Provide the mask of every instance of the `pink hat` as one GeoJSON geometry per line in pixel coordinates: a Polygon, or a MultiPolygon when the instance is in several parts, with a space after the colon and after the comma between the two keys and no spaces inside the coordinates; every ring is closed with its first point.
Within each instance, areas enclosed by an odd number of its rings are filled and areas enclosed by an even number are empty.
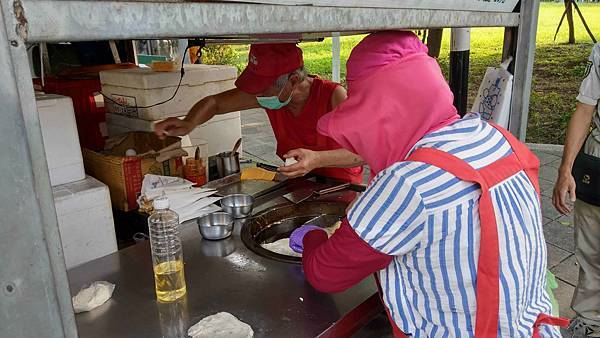
{"type": "Polygon", "coordinates": [[[335,109],[321,118],[318,123],[318,132],[332,138],[345,148],[361,156],[370,165],[373,176],[396,162],[404,160],[407,154],[417,141],[427,133],[440,128],[459,118],[453,103],[453,95],[448,86],[435,59],[428,56],[426,47],[414,33],[406,31],[386,31],[371,34],[362,40],[353,50],[347,63],[348,98],[335,109]]]}
{"type": "Polygon", "coordinates": [[[416,35],[408,31],[384,31],[368,35],[353,49],[347,63],[347,73],[346,78],[347,82],[358,80],[386,65],[399,60],[404,57],[417,53],[427,53],[428,49],[419,39],[416,35]]]}

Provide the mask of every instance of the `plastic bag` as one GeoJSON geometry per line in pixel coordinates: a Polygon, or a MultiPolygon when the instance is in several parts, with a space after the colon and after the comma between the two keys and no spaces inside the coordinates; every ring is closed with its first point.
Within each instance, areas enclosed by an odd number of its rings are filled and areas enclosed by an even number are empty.
{"type": "Polygon", "coordinates": [[[558,317],[560,312],[559,305],[559,304],[554,294],[554,290],[558,288],[558,284],[555,277],[553,273],[548,270],[547,269],[546,276],[546,292],[547,292],[552,304],[552,315],[556,317],[558,317]]]}
{"type": "Polygon", "coordinates": [[[504,128],[508,128],[509,121],[513,82],[513,75],[507,70],[508,66],[512,61],[512,57],[502,63],[500,67],[488,67],[480,87],[471,111],[480,114],[483,119],[497,124],[504,128]]]}

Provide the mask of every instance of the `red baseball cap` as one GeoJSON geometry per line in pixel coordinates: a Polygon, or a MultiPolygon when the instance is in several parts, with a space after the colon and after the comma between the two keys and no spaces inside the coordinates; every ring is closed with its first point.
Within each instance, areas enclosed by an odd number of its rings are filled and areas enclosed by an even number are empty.
{"type": "Polygon", "coordinates": [[[275,44],[252,44],[249,51],[248,64],[242,73],[235,82],[235,86],[242,91],[254,95],[263,92],[267,89],[282,75],[287,74],[303,66],[302,50],[293,43],[279,43],[275,44]]]}

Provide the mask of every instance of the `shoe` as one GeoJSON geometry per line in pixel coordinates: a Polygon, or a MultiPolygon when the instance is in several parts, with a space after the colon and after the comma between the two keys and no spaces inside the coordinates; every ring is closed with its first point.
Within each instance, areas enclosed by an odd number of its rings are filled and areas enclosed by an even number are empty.
{"type": "Polygon", "coordinates": [[[571,338],[600,338],[600,323],[593,321],[588,320],[584,318],[578,316],[573,319],[567,329],[569,333],[571,338]]]}

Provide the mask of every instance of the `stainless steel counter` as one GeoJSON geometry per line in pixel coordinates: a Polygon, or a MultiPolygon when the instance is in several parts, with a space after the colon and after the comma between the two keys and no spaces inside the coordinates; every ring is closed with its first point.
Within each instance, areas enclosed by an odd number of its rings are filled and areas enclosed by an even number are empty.
{"type": "MultiPolygon", "coordinates": [[[[306,281],[300,265],[279,262],[259,256],[246,248],[239,236],[242,224],[238,222],[230,239],[216,242],[203,240],[195,223],[182,224],[182,231],[187,295],[182,301],[170,304],[159,304],[156,300],[149,242],[144,242],[75,268],[69,271],[71,291],[74,295],[81,287],[94,281],[104,280],[117,284],[112,299],[93,311],[75,315],[80,338],[153,337],[186,337],[187,328],[206,316],[223,311],[229,312],[253,327],[256,337],[314,337],[321,333],[376,292],[374,281],[370,277],[346,292],[335,294],[324,294],[316,291],[306,281]]],[[[261,197],[257,202],[256,213],[275,204],[286,203],[281,197],[282,191],[261,197]]],[[[353,197],[343,193],[328,197],[335,200],[347,200],[353,197]]]]}

